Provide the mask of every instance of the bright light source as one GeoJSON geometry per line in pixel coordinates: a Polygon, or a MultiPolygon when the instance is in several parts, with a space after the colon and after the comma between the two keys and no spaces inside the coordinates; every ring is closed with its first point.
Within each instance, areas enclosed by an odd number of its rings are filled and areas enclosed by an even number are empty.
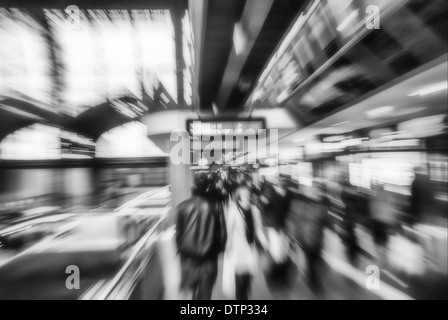
{"type": "Polygon", "coordinates": [[[297,164],[297,168],[298,180],[300,184],[305,186],[310,187],[313,185],[313,168],[312,163],[304,162],[297,164]]]}
{"type": "Polygon", "coordinates": [[[193,96],[192,91],[192,86],[194,74],[195,59],[194,52],[194,39],[193,30],[192,26],[189,12],[185,10],[185,15],[182,21],[183,25],[182,29],[183,33],[183,55],[185,63],[184,72],[184,100],[187,105],[191,105],[193,96]]]}
{"type": "Polygon", "coordinates": [[[163,100],[166,104],[170,102],[170,101],[167,96],[163,93],[160,95],[163,100]]]}
{"type": "Polygon", "coordinates": [[[0,145],[1,159],[18,160],[37,160],[60,159],[61,155],[59,129],[54,127],[47,126],[39,124],[35,124],[19,130],[7,136],[0,145]]]}
{"type": "Polygon", "coordinates": [[[132,122],[125,125],[113,129],[103,134],[97,142],[96,151],[96,156],[100,158],[107,158],[150,157],[166,156],[166,154],[153,142],[147,137],[147,127],[141,123],[137,122],[132,122]]]}
{"type": "Polygon", "coordinates": [[[278,164],[278,159],[273,158],[269,158],[265,160],[265,162],[267,165],[272,167],[273,166],[277,166],[278,164]]]}
{"type": "Polygon", "coordinates": [[[367,111],[366,114],[368,118],[373,119],[379,118],[387,115],[395,111],[395,107],[393,106],[383,106],[378,108],[377,108],[367,111]]]}
{"type": "Polygon", "coordinates": [[[345,147],[350,147],[362,145],[362,139],[347,139],[349,140],[342,141],[341,144],[345,147]]]}
{"type": "Polygon", "coordinates": [[[404,131],[395,131],[391,132],[387,132],[380,134],[383,136],[398,135],[406,132],[404,131]]]}
{"type": "Polygon", "coordinates": [[[131,110],[127,104],[121,101],[117,100],[111,102],[111,106],[118,112],[124,115],[129,118],[136,118],[138,115],[131,110]]]}
{"type": "Polygon", "coordinates": [[[397,147],[416,147],[420,145],[420,140],[416,139],[408,139],[406,140],[396,140],[384,142],[381,142],[374,145],[374,147],[386,147],[390,148],[397,147]]]}
{"type": "Polygon", "coordinates": [[[0,8],[0,20],[1,24],[0,31],[0,90],[1,94],[7,96],[23,100],[24,97],[30,98],[40,102],[44,106],[50,104],[52,100],[51,91],[51,66],[48,53],[49,51],[48,44],[45,40],[45,31],[39,22],[34,19],[31,15],[18,9],[10,9],[0,8]]]}
{"type": "MultiPolygon", "coordinates": [[[[65,68],[63,74],[65,87],[61,94],[65,104],[65,112],[74,116],[85,110],[85,106],[91,106],[126,95],[130,94],[141,98],[142,86],[150,97],[154,96],[154,90],[162,85],[166,92],[161,103],[168,104],[167,99],[177,104],[177,84],[174,27],[170,12],[166,10],[90,10],[80,13],[81,28],[71,30],[64,28],[66,21],[65,15],[58,10],[45,10],[45,14],[55,35],[55,40],[60,48],[61,60],[65,68]]],[[[186,57],[186,71],[193,63],[191,55],[186,57]]],[[[186,95],[191,87],[188,77],[185,82],[186,95]]],[[[185,45],[186,49],[191,41],[188,40],[185,45]]],[[[191,78],[191,74],[185,72],[186,76],[191,78]]],[[[185,29],[185,34],[190,30],[185,29]]]]}
{"type": "Polygon", "coordinates": [[[288,91],[286,90],[282,92],[278,97],[276,101],[280,104],[281,103],[288,97],[288,91]]]}
{"type": "Polygon", "coordinates": [[[92,157],[87,155],[77,154],[62,154],[61,157],[63,159],[91,159],[92,157]]]}
{"type": "Polygon", "coordinates": [[[235,24],[233,36],[233,42],[235,50],[237,56],[241,55],[246,50],[247,42],[247,37],[243,29],[243,28],[242,24],[238,22],[238,23],[235,24]]]}
{"type": "Polygon", "coordinates": [[[198,166],[204,167],[208,165],[209,163],[207,159],[205,158],[201,158],[198,163],[200,165],[198,166]]]}
{"type": "Polygon", "coordinates": [[[313,185],[313,179],[308,177],[299,177],[299,182],[300,184],[305,186],[308,187],[312,187],[313,185]]]}
{"type": "Polygon", "coordinates": [[[422,88],[417,91],[413,93],[408,95],[409,96],[424,96],[442,91],[447,90],[448,86],[448,82],[445,81],[445,82],[436,83],[436,84],[422,88]]]}
{"type": "Polygon", "coordinates": [[[355,10],[351,12],[347,17],[337,28],[337,29],[339,32],[343,32],[348,26],[354,22],[359,15],[359,11],[357,10],[355,10]]]}
{"type": "Polygon", "coordinates": [[[350,123],[350,121],[346,121],[332,125],[332,127],[336,127],[344,125],[350,123]]]}
{"type": "Polygon", "coordinates": [[[436,115],[411,120],[402,123],[398,125],[398,131],[405,131],[409,132],[414,136],[427,136],[436,135],[442,133],[445,129],[445,119],[446,115],[436,115]]]}
{"type": "Polygon", "coordinates": [[[317,133],[325,132],[332,129],[331,127],[326,127],[328,128],[323,128],[318,130],[317,133]]]}

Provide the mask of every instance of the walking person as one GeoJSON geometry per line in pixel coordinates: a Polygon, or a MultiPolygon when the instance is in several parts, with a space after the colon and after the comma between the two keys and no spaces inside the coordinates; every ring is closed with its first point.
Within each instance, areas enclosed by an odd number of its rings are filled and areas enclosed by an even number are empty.
{"type": "Polygon", "coordinates": [[[261,219],[259,211],[251,202],[251,192],[246,186],[242,186],[237,190],[233,199],[230,204],[227,217],[228,235],[228,241],[225,255],[225,259],[230,259],[233,264],[236,300],[248,300],[250,293],[253,278],[257,270],[258,260],[257,247],[266,248],[267,242],[263,233],[261,219]]]}
{"type": "Polygon", "coordinates": [[[358,240],[356,234],[356,228],[359,204],[360,200],[356,190],[355,189],[348,180],[344,180],[342,183],[341,199],[344,205],[345,209],[345,218],[343,222],[344,227],[345,231],[344,237],[344,241],[348,258],[351,263],[355,264],[357,260],[357,256],[359,249],[358,244],[358,240]]]}
{"type": "Polygon", "coordinates": [[[371,224],[373,239],[376,246],[376,258],[378,266],[385,267],[388,263],[388,251],[390,237],[398,223],[399,219],[400,213],[396,205],[396,198],[392,192],[387,190],[385,184],[377,183],[372,186],[373,191],[375,192],[371,198],[369,203],[371,216],[371,224]]]}
{"type": "Polygon", "coordinates": [[[278,185],[274,185],[268,182],[262,187],[262,195],[260,198],[260,205],[263,223],[266,230],[270,256],[272,260],[268,277],[276,280],[287,280],[287,270],[290,264],[289,247],[289,240],[286,234],[286,222],[288,217],[291,200],[291,196],[287,190],[285,178],[280,178],[278,185]]]}
{"type": "Polygon", "coordinates": [[[210,180],[206,173],[199,173],[195,177],[193,196],[180,204],[177,209],[176,236],[176,241],[181,261],[181,290],[191,295],[193,300],[210,300],[217,277],[218,263],[218,257],[220,253],[224,251],[227,239],[227,235],[225,218],[223,213],[210,198],[208,192],[210,185],[210,180]]]}
{"type": "Polygon", "coordinates": [[[294,229],[292,233],[304,254],[306,258],[306,271],[309,285],[314,294],[319,295],[323,294],[323,285],[321,277],[321,270],[323,265],[322,256],[321,257],[324,241],[324,230],[327,224],[327,202],[325,199],[324,187],[320,182],[315,180],[307,192],[299,194],[295,197],[292,204],[294,229]]]}
{"type": "Polygon", "coordinates": [[[415,177],[411,185],[411,193],[409,213],[408,218],[407,216],[408,223],[411,227],[415,227],[415,225],[421,223],[422,218],[427,210],[427,204],[431,202],[431,198],[432,198],[430,182],[428,175],[426,175],[424,168],[419,167],[415,169],[415,177]]]}

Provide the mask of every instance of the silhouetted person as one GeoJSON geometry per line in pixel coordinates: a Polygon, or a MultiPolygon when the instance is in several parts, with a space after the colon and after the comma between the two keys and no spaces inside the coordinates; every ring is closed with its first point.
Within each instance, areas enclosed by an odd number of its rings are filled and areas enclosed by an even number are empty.
{"type": "Polygon", "coordinates": [[[375,193],[370,200],[370,211],[373,239],[376,245],[377,253],[376,252],[377,258],[379,264],[384,266],[387,261],[387,256],[389,240],[391,231],[397,226],[398,222],[399,211],[395,203],[395,197],[393,193],[385,189],[384,184],[374,184],[372,189],[375,193]]]}
{"type": "Polygon", "coordinates": [[[286,234],[286,223],[291,202],[291,196],[286,187],[284,179],[277,185],[272,185],[269,181],[263,186],[260,200],[263,224],[266,229],[268,241],[269,251],[272,261],[269,276],[278,280],[285,280],[287,275],[287,271],[290,265],[291,260],[289,258],[289,240],[286,234]]]}
{"type": "Polygon", "coordinates": [[[317,183],[313,185],[306,194],[302,193],[297,195],[292,201],[291,209],[293,217],[294,226],[293,237],[297,240],[305,255],[307,262],[307,271],[310,288],[314,293],[318,294],[322,293],[322,285],[319,273],[322,263],[321,255],[323,246],[324,232],[327,222],[327,212],[328,208],[324,193],[323,186],[317,183]]]}
{"type": "Polygon", "coordinates": [[[412,183],[411,188],[411,196],[410,211],[409,220],[410,226],[420,222],[422,217],[425,213],[424,211],[427,203],[430,199],[430,189],[428,176],[424,172],[423,168],[417,168],[415,172],[415,178],[412,183]]]}
{"type": "Polygon", "coordinates": [[[177,209],[178,213],[176,227],[176,239],[181,261],[182,278],[181,283],[181,289],[190,292],[194,300],[210,300],[212,292],[217,276],[218,255],[224,251],[227,239],[226,225],[224,215],[209,198],[208,192],[210,184],[207,174],[200,173],[195,176],[195,185],[193,191],[193,196],[180,204],[177,209]]]}
{"type": "Polygon", "coordinates": [[[226,254],[234,264],[233,268],[235,275],[236,300],[248,300],[252,281],[259,263],[257,252],[258,243],[263,249],[266,245],[266,240],[262,230],[262,226],[260,214],[258,210],[251,202],[251,192],[247,186],[242,186],[237,190],[235,195],[230,203],[227,219],[229,240],[226,254]]]}
{"type": "Polygon", "coordinates": [[[347,248],[347,252],[350,262],[355,263],[356,258],[358,251],[358,243],[355,230],[357,221],[358,212],[360,205],[360,199],[355,188],[347,181],[343,181],[342,186],[341,199],[345,206],[345,215],[344,222],[345,234],[344,241],[347,248]]]}

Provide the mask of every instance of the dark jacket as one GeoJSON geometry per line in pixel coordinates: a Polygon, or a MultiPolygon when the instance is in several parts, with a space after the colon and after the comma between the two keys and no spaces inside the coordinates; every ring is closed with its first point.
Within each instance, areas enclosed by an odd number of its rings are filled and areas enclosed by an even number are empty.
{"type": "Polygon", "coordinates": [[[410,208],[411,222],[414,223],[420,222],[421,219],[427,209],[427,204],[431,202],[432,198],[431,191],[431,187],[428,179],[421,175],[417,175],[412,183],[411,188],[411,199],[410,208]]]}
{"type": "Polygon", "coordinates": [[[204,260],[217,258],[218,254],[224,251],[227,239],[227,235],[225,219],[223,212],[219,210],[215,203],[211,202],[204,196],[196,195],[179,204],[176,227],[176,239],[179,253],[182,256],[194,259],[204,260]]]}
{"type": "Polygon", "coordinates": [[[285,195],[281,195],[277,193],[272,185],[268,185],[263,188],[262,194],[267,198],[268,202],[267,204],[262,204],[261,209],[262,217],[264,226],[273,228],[280,231],[284,230],[291,202],[291,195],[287,191],[285,195]]]}
{"type": "Polygon", "coordinates": [[[298,195],[292,200],[291,209],[291,222],[293,226],[293,236],[306,251],[311,251],[318,252],[322,249],[324,232],[324,228],[326,224],[327,216],[327,207],[324,201],[320,201],[318,202],[302,195],[298,195]]]}

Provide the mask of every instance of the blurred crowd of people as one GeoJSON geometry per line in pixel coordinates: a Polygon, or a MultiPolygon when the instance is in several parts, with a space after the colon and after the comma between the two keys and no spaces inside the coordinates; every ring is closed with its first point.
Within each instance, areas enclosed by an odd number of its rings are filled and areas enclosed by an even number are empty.
{"type": "Polygon", "coordinates": [[[384,266],[387,260],[386,251],[390,235],[413,227],[422,213],[421,205],[427,192],[424,185],[425,179],[417,172],[412,188],[412,195],[407,215],[399,218],[399,210],[393,198],[394,194],[386,190],[383,185],[374,185],[370,194],[362,193],[346,179],[338,184],[340,204],[337,209],[327,182],[323,179],[315,178],[311,186],[302,189],[292,188],[289,177],[280,175],[273,181],[262,179],[255,183],[251,172],[231,171],[224,170],[216,172],[201,172],[195,174],[193,196],[180,204],[177,209],[176,240],[181,261],[182,279],[181,288],[188,296],[198,300],[211,299],[212,292],[218,276],[218,256],[223,253],[223,290],[238,300],[247,300],[250,296],[252,281],[260,267],[267,280],[281,281],[286,279],[289,269],[295,258],[295,251],[300,250],[305,258],[303,266],[310,289],[318,296],[323,290],[321,271],[323,264],[322,253],[326,229],[335,229],[335,224],[329,212],[341,211],[343,217],[337,233],[344,245],[347,260],[352,264],[356,265],[360,255],[367,254],[359,243],[357,227],[362,226],[370,233],[377,251],[372,257],[379,266],[384,266]]]}
{"type": "Polygon", "coordinates": [[[181,261],[182,278],[181,289],[194,299],[210,299],[218,274],[218,256],[223,252],[223,289],[238,300],[247,300],[250,295],[252,281],[261,262],[260,255],[264,255],[264,270],[267,277],[282,280],[285,276],[291,257],[292,238],[297,239],[303,246],[308,258],[311,284],[317,288],[318,278],[314,271],[320,254],[323,223],[325,216],[324,204],[319,198],[320,192],[313,193],[309,196],[300,198],[292,196],[287,186],[288,180],[281,178],[277,184],[267,181],[255,183],[250,173],[221,171],[216,173],[196,173],[195,178],[193,196],[180,204],[177,209],[176,239],[181,261]],[[307,224],[301,224],[302,230],[287,231],[287,222],[291,208],[297,207],[300,201],[307,207],[299,211],[306,215],[299,219],[307,219],[307,224]]]}

